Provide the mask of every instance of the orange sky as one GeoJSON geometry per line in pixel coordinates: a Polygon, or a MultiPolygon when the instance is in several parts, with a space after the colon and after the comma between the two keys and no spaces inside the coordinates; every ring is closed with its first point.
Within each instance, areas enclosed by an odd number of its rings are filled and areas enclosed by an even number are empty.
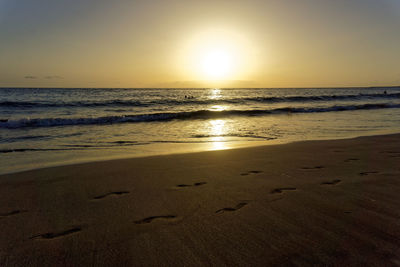
{"type": "Polygon", "coordinates": [[[22,0],[0,0],[0,87],[213,87],[315,87],[400,85],[400,51],[400,0],[347,0],[217,1],[171,1],[167,0],[149,1],[121,1],[91,0],[80,1],[22,0]]]}

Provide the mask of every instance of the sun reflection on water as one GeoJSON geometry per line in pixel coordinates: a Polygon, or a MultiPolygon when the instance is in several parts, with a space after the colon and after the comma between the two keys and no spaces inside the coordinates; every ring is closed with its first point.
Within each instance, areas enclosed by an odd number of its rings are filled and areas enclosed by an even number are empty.
{"type": "Polygon", "coordinates": [[[210,125],[209,135],[211,136],[211,145],[210,149],[213,150],[219,150],[226,149],[228,148],[226,144],[226,139],[223,135],[226,133],[226,129],[225,125],[226,121],[221,119],[216,119],[218,120],[213,120],[209,121],[210,125]]]}
{"type": "Polygon", "coordinates": [[[215,88],[211,90],[210,100],[211,99],[218,99],[222,97],[221,92],[221,90],[217,88],[215,88]]]}
{"type": "Polygon", "coordinates": [[[220,105],[214,105],[209,108],[211,111],[222,111],[227,109],[226,106],[220,105]]]}
{"type": "Polygon", "coordinates": [[[224,130],[225,120],[219,119],[215,119],[217,120],[211,120],[209,123],[211,124],[210,131],[210,135],[214,136],[218,136],[223,135],[225,131],[224,130]]]}

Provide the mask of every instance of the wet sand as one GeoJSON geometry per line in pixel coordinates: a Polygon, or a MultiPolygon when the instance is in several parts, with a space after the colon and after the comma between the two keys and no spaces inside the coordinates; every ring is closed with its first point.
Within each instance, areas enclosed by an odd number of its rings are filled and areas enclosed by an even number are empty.
{"type": "Polygon", "coordinates": [[[230,266],[301,265],[346,265],[395,266],[400,264],[400,135],[386,135],[343,140],[302,142],[289,144],[197,153],[106,161],[42,169],[0,176],[0,266],[124,266],[147,265],[194,266],[207,265],[230,266]]]}

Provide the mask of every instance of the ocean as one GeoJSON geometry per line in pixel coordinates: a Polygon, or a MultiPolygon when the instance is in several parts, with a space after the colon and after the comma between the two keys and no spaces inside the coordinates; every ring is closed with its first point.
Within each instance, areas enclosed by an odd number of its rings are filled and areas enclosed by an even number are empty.
{"type": "Polygon", "coordinates": [[[378,88],[297,88],[275,89],[150,89],[26,88],[0,88],[0,173],[8,173],[44,167],[100,160],[233,148],[246,146],[276,144],[297,141],[347,138],[370,135],[396,133],[400,132],[400,87],[378,88]]]}

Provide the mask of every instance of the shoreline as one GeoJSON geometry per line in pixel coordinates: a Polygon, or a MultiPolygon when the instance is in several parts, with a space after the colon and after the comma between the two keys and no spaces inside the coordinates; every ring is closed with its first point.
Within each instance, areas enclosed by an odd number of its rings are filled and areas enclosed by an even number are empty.
{"type": "MultiPolygon", "coordinates": [[[[8,172],[4,173],[0,173],[0,178],[5,175],[9,175],[32,171],[40,170],[50,168],[55,168],[67,166],[74,166],[74,165],[103,163],[109,161],[114,161],[147,158],[170,156],[179,155],[185,155],[201,153],[206,153],[219,151],[232,150],[249,149],[259,147],[279,146],[283,145],[287,145],[306,142],[318,142],[344,140],[349,140],[361,138],[378,137],[383,137],[387,136],[400,135],[400,132],[396,132],[394,133],[389,133],[379,134],[371,133],[371,134],[353,137],[348,137],[332,139],[319,139],[295,141],[281,141],[277,140],[255,141],[238,141],[233,144],[229,147],[221,149],[203,149],[199,151],[186,151],[170,152],[159,154],[152,154],[151,151],[149,155],[143,154],[145,155],[129,156],[125,151],[126,156],[113,156],[109,158],[101,159],[91,158],[87,158],[76,162],[74,161],[70,161],[59,163],[54,163],[54,165],[50,165],[42,167],[37,167],[25,169],[24,170],[8,172]],[[262,143],[260,144],[254,144],[256,143],[262,143]]],[[[213,142],[209,142],[211,143],[206,143],[209,147],[213,142]]],[[[220,142],[214,142],[214,143],[222,143],[220,142]]]]}
{"type": "Polygon", "coordinates": [[[400,213],[398,208],[400,204],[400,134],[325,141],[306,141],[287,144],[205,152],[95,162],[40,169],[0,176],[0,266],[103,266],[162,265],[167,266],[186,265],[195,266],[214,265],[231,266],[240,265],[263,266],[269,265],[332,266],[394,266],[400,262],[400,213]]]}

